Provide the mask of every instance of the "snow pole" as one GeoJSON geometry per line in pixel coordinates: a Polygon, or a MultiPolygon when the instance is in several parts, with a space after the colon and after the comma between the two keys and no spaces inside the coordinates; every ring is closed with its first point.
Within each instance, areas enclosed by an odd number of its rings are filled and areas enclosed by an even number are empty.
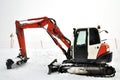
{"type": "Polygon", "coordinates": [[[13,48],[14,42],[13,38],[14,36],[12,32],[10,35],[11,40],[10,38],[10,48],[13,48]]]}
{"type": "Polygon", "coordinates": [[[41,48],[43,48],[43,45],[42,40],[40,40],[41,48]]]}
{"type": "Polygon", "coordinates": [[[116,49],[118,49],[117,40],[115,37],[115,43],[116,49]]]}

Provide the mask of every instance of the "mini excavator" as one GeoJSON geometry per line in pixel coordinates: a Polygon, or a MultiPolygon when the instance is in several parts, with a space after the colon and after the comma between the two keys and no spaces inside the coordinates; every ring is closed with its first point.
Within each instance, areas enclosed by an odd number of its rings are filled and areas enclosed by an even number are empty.
{"type": "MultiPolygon", "coordinates": [[[[48,65],[49,70],[48,74],[50,74],[54,72],[67,73],[83,75],[92,76],[110,77],[114,77],[116,72],[115,70],[116,69],[111,66],[106,63],[108,63],[112,61],[112,53],[108,44],[100,40],[100,35],[99,35],[102,31],[98,30],[100,29],[100,26],[98,26],[98,28],[93,27],[87,28],[77,28],[79,29],[73,28],[74,39],[73,44],[74,45],[71,45],[71,41],[66,37],[64,36],[57,25],[56,21],[52,18],[45,17],[41,17],[39,18],[35,18],[24,20],[19,21],[17,20],[15,21],[17,38],[19,43],[20,51],[19,55],[16,57],[20,59],[19,60],[15,62],[11,59],[9,59],[6,61],[6,65],[7,69],[12,69],[13,64],[20,65],[21,65],[27,62],[29,58],[27,57],[25,41],[24,34],[24,29],[31,28],[42,28],[46,30],[46,31],[55,43],[62,51],[66,57],[66,61],[65,59],[61,64],[54,64],[57,62],[57,58],[48,65]],[[66,45],[67,49],[67,50],[63,48],[63,47],[57,39],[59,39],[66,45]]],[[[102,30],[104,31],[107,33],[109,33],[105,30],[102,30]]]]}

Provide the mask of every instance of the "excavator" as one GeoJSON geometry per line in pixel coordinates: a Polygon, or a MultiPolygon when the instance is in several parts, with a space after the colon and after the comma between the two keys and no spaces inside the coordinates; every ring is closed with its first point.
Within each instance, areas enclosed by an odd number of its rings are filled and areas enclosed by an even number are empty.
{"type": "Polygon", "coordinates": [[[104,30],[100,31],[100,27],[99,24],[97,28],[93,27],[85,28],[77,28],[79,29],[73,28],[73,33],[74,37],[73,44],[71,44],[71,41],[66,37],[63,34],[60,30],[54,18],[49,18],[45,16],[46,17],[35,18],[24,20],[19,20],[21,21],[16,20],[15,22],[16,28],[16,32],[20,49],[20,54],[16,57],[20,59],[17,61],[16,62],[11,59],[7,59],[6,64],[7,69],[12,69],[14,64],[18,65],[19,66],[27,62],[29,58],[27,57],[25,41],[24,33],[24,29],[31,28],[41,28],[45,29],[48,34],[59,48],[60,48],[66,57],[66,61],[65,59],[61,64],[55,64],[57,63],[57,59],[53,60],[48,66],[49,71],[48,74],[50,74],[54,72],[64,73],[68,73],[82,75],[93,76],[110,77],[114,77],[116,72],[115,68],[109,65],[108,63],[112,61],[112,54],[113,54],[110,50],[110,46],[105,42],[103,42],[100,38],[100,33],[104,31],[104,32],[108,33],[108,31],[104,30]],[[58,42],[58,38],[61,42],[63,42],[67,48],[67,50],[63,48],[63,47],[59,41],[58,42]]]}

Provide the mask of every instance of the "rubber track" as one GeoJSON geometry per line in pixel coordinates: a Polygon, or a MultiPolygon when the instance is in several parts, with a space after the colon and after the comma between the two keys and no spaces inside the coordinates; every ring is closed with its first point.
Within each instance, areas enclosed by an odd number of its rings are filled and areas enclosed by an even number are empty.
{"type": "MultiPolygon", "coordinates": [[[[75,64],[71,65],[61,65],[59,68],[58,72],[63,73],[69,72],[67,70],[73,67],[88,67],[86,68],[92,67],[96,67],[100,69],[97,71],[92,70],[88,70],[88,73],[86,74],[77,74],[80,75],[92,76],[97,77],[114,77],[116,72],[115,69],[116,68],[112,68],[114,67],[107,65],[109,64],[75,64]]],[[[74,74],[74,73],[73,72],[73,74],[74,74]]]]}

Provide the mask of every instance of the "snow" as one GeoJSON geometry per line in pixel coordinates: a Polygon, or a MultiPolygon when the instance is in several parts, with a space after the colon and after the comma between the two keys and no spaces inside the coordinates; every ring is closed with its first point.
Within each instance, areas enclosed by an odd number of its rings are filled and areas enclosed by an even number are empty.
{"type": "Polygon", "coordinates": [[[5,63],[8,58],[15,58],[19,52],[17,48],[16,50],[15,48],[13,49],[0,49],[0,55],[1,53],[0,60],[0,80],[89,80],[87,79],[92,80],[119,80],[120,78],[120,70],[119,59],[120,55],[116,55],[120,52],[118,50],[114,51],[115,56],[114,54],[113,62],[110,64],[115,67],[117,72],[116,71],[116,76],[112,78],[108,78],[94,77],[84,76],[72,74],[66,73],[58,73],[58,72],[48,75],[47,72],[48,74],[48,69],[47,65],[55,59],[58,59],[58,63],[61,63],[65,58],[65,57],[60,50],[56,48],[52,49],[41,49],[43,48],[37,49],[28,49],[28,55],[30,58],[26,64],[22,65],[19,67],[9,70],[6,69],[5,63]]]}

